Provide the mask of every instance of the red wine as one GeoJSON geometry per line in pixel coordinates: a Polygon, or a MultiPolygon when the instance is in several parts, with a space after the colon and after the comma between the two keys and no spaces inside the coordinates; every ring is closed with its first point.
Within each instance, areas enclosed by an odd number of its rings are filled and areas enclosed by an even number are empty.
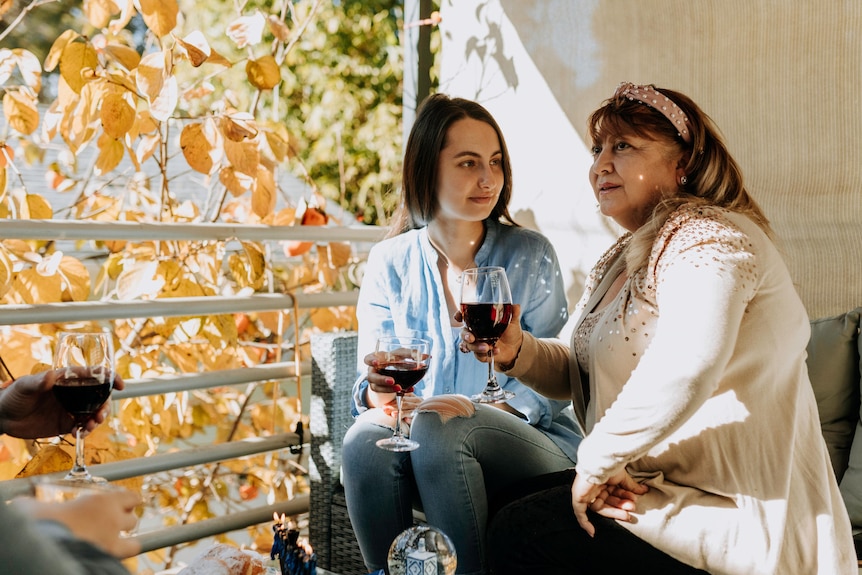
{"type": "Polygon", "coordinates": [[[378,371],[382,375],[393,378],[395,382],[403,391],[411,391],[414,385],[423,378],[427,370],[427,363],[420,363],[410,360],[406,360],[400,362],[390,363],[379,368],[378,371]]]}
{"type": "Polygon", "coordinates": [[[79,377],[73,376],[59,376],[52,389],[56,398],[66,411],[73,415],[78,422],[84,421],[93,415],[103,405],[110,395],[111,391],[111,384],[110,379],[103,380],[93,377],[79,377]]]}
{"type": "Polygon", "coordinates": [[[461,304],[461,311],[465,325],[478,341],[489,343],[494,343],[502,334],[512,319],[513,311],[513,305],[509,303],[500,304],[480,303],[461,304]]]}

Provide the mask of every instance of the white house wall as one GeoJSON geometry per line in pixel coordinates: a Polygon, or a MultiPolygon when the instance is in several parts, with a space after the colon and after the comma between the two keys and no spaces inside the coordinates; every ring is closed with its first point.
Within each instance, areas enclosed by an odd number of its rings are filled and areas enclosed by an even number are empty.
{"type": "Polygon", "coordinates": [[[521,223],[537,228],[554,241],[565,275],[571,305],[575,304],[588,269],[619,231],[598,213],[587,177],[590,158],[584,137],[586,117],[623,81],[654,84],[686,92],[717,122],[746,176],[748,187],[772,221],[800,293],[812,317],[836,314],[862,304],[862,79],[862,2],[827,2],[807,0],[442,0],[440,91],[477,100],[494,113],[506,136],[514,168],[513,212],[521,223]]]}

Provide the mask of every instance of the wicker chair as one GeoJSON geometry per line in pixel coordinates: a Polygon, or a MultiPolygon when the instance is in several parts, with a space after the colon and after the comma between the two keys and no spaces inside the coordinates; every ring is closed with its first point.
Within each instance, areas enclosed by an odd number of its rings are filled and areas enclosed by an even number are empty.
{"type": "Polygon", "coordinates": [[[348,516],[343,489],[340,482],[341,455],[344,435],[353,420],[350,411],[350,395],[355,378],[357,362],[357,336],[355,332],[315,334],[311,339],[312,373],[310,416],[311,450],[309,468],[311,487],[309,521],[309,536],[318,558],[318,565],[328,571],[348,575],[357,575],[367,572],[348,516]]]}
{"type": "MultiPolygon", "coordinates": [[[[350,398],[356,375],[358,335],[354,332],[314,334],[311,339],[312,380],[310,415],[311,450],[309,468],[311,488],[309,518],[310,541],[318,557],[318,565],[326,570],[344,575],[359,575],[367,572],[348,514],[343,487],[340,480],[344,436],[353,419],[350,410],[350,398]]],[[[413,509],[414,525],[423,524],[426,520],[423,512],[413,509]]]]}

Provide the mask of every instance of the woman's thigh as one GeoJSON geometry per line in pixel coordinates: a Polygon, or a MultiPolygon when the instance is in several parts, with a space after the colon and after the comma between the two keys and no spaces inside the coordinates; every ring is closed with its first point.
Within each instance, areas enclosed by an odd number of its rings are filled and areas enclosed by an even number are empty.
{"type": "Polygon", "coordinates": [[[417,476],[437,477],[456,468],[464,470],[471,465],[478,466],[488,489],[491,493],[522,479],[563,469],[574,465],[560,448],[545,434],[516,416],[493,407],[479,404],[473,417],[456,417],[445,421],[435,413],[421,413],[414,419],[410,436],[419,442],[421,447],[412,454],[414,470],[417,476]]]}
{"type": "Polygon", "coordinates": [[[588,515],[596,530],[595,537],[590,537],[578,524],[571,506],[572,473],[559,473],[548,477],[559,484],[549,487],[546,482],[543,490],[524,496],[500,509],[491,520],[488,533],[489,559],[494,575],[509,575],[535,573],[550,575],[615,575],[630,568],[643,575],[706,575],[705,572],[683,564],[635,536],[616,522],[589,511],[588,515]]]}

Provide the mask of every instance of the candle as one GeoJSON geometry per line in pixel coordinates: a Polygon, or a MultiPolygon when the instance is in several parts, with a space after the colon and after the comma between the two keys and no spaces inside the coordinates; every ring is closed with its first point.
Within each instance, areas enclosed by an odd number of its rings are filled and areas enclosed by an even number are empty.
{"type": "Polygon", "coordinates": [[[270,556],[272,560],[278,555],[281,575],[316,575],[316,568],[317,558],[307,540],[299,540],[300,533],[292,522],[285,526],[283,514],[280,518],[274,514],[275,523],[272,528],[274,533],[274,539],[270,556]]]}

